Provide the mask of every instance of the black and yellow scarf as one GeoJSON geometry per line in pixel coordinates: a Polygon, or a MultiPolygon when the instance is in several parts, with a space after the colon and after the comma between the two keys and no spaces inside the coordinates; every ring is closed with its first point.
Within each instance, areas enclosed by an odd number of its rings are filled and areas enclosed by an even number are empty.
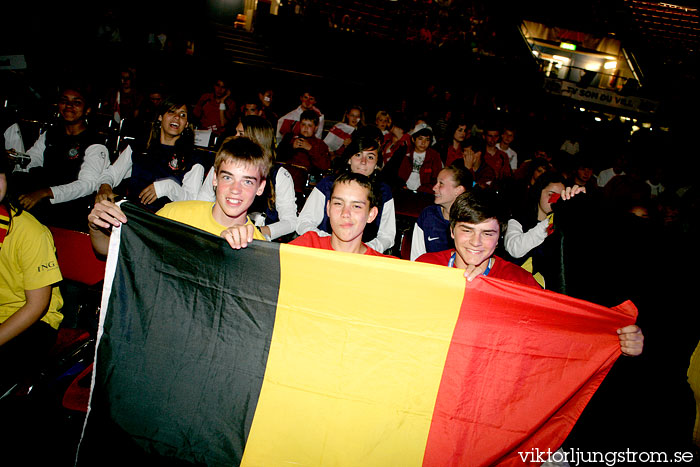
{"type": "Polygon", "coordinates": [[[7,209],[4,205],[0,205],[0,249],[2,246],[9,229],[10,223],[10,217],[9,213],[7,209]]]}

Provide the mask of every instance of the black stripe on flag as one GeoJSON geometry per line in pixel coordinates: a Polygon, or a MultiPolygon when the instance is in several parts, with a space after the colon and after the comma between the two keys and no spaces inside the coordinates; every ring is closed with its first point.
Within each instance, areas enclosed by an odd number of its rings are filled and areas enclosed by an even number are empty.
{"type": "Polygon", "coordinates": [[[96,377],[91,406],[78,459],[78,465],[99,465],[94,462],[139,459],[159,465],[166,457],[168,465],[180,462],[211,465],[237,465],[241,460],[261,389],[275,317],[279,285],[279,244],[256,241],[246,249],[234,250],[222,239],[185,225],[156,216],[124,203],[122,207],[129,220],[121,229],[120,252],[96,358],[96,377]]]}

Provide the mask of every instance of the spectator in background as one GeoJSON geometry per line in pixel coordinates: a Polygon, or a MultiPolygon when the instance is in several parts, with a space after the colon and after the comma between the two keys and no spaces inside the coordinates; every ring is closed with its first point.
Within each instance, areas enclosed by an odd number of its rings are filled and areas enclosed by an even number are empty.
{"type": "Polygon", "coordinates": [[[524,172],[524,176],[523,180],[525,180],[528,187],[533,185],[539,177],[548,171],[552,169],[550,162],[543,158],[539,158],[532,159],[530,163],[528,164],[527,171],[524,172]]]}
{"type": "Polygon", "coordinates": [[[214,81],[213,92],[203,94],[198,101],[193,110],[193,115],[199,122],[199,129],[211,129],[213,134],[218,136],[224,133],[228,124],[235,121],[236,115],[236,103],[231,97],[231,91],[226,81],[220,77],[214,81]]]}
{"type": "Polygon", "coordinates": [[[526,162],[526,170],[521,171],[517,171],[511,183],[507,184],[504,191],[504,195],[510,205],[516,205],[521,202],[527,195],[530,189],[541,176],[553,169],[549,162],[542,158],[537,158],[526,162]]]}
{"type": "Polygon", "coordinates": [[[437,183],[433,188],[434,194],[434,204],[423,209],[414,226],[412,236],[410,260],[414,261],[425,252],[434,252],[446,250],[453,246],[449,225],[449,213],[452,205],[456,198],[472,186],[473,180],[470,172],[465,168],[462,160],[458,160],[452,165],[446,167],[439,172],[437,183]]]}
{"type": "Polygon", "coordinates": [[[92,203],[93,196],[98,187],[99,178],[110,164],[109,153],[100,136],[88,127],[85,119],[91,110],[90,100],[86,91],[81,86],[73,84],[63,87],[58,100],[59,122],[40,135],[28,152],[31,160],[28,166],[29,174],[22,184],[24,192],[19,198],[19,203],[24,209],[34,212],[41,222],[50,225],[57,225],[76,230],[85,230],[84,216],[92,203]]]}
{"type": "Polygon", "coordinates": [[[623,175],[618,175],[612,178],[605,186],[602,190],[604,195],[615,204],[624,209],[627,206],[651,199],[651,186],[647,184],[645,175],[642,167],[640,161],[634,161],[627,165],[627,173],[623,175]]]}
{"type": "Polygon", "coordinates": [[[379,110],[375,117],[375,124],[382,132],[382,133],[386,138],[392,125],[392,121],[390,115],[387,111],[383,110],[379,110]]]}
{"type": "Polygon", "coordinates": [[[307,110],[301,113],[299,124],[299,134],[287,133],[284,137],[278,148],[280,156],[280,161],[286,162],[304,167],[315,172],[323,172],[331,168],[331,162],[328,147],[325,142],[321,140],[316,136],[319,123],[319,118],[317,113],[312,110],[307,110]]]}
{"type": "Polygon", "coordinates": [[[515,136],[515,132],[513,128],[509,126],[505,126],[501,134],[500,142],[496,144],[496,148],[506,153],[508,157],[510,168],[513,173],[518,167],[517,153],[511,146],[515,136]]]}
{"type": "Polygon", "coordinates": [[[442,162],[438,153],[434,149],[430,148],[433,138],[433,134],[431,128],[424,123],[416,125],[412,134],[412,145],[403,159],[402,159],[398,174],[405,184],[406,188],[413,191],[420,191],[428,193],[432,193],[432,188],[437,182],[438,173],[442,170],[442,162]]]}
{"type": "Polygon", "coordinates": [[[204,172],[204,162],[200,160],[194,149],[193,129],[189,121],[188,105],[182,100],[175,98],[167,98],[161,105],[158,117],[152,124],[151,132],[146,141],[136,140],[122,151],[115,163],[102,173],[100,180],[100,186],[95,203],[104,200],[114,201],[116,195],[112,189],[127,179],[125,194],[128,199],[144,208],[155,212],[171,201],[195,200],[202,183],[204,172]]]}
{"type": "Polygon", "coordinates": [[[105,104],[105,110],[111,113],[115,122],[119,124],[124,119],[130,121],[138,117],[140,108],[144,97],[135,89],[135,82],[134,71],[127,67],[123,67],[119,73],[120,79],[119,86],[108,94],[105,104]]]}
{"type": "Polygon", "coordinates": [[[147,134],[150,129],[151,124],[158,116],[158,111],[165,97],[165,95],[159,86],[154,86],[148,90],[145,100],[144,98],[141,108],[139,111],[138,122],[141,129],[137,135],[147,134]]]}
{"type": "Polygon", "coordinates": [[[261,116],[261,111],[259,101],[257,97],[251,96],[246,96],[241,104],[240,113],[241,117],[248,116],[261,116]]]}
{"type": "Polygon", "coordinates": [[[431,117],[431,121],[434,122],[432,126],[437,141],[441,146],[445,146],[451,138],[449,131],[454,124],[455,119],[457,119],[458,115],[451,97],[452,95],[449,90],[444,90],[442,99],[436,104],[435,115],[431,117]]]}
{"type": "Polygon", "coordinates": [[[297,135],[300,133],[299,121],[301,116],[304,111],[310,110],[316,113],[318,117],[318,124],[315,136],[321,140],[324,124],[324,116],[320,110],[316,107],[317,100],[314,91],[307,87],[300,96],[300,106],[291,111],[279,119],[277,123],[277,132],[276,137],[278,142],[281,142],[283,137],[289,133],[297,135]]]}
{"type": "Polygon", "coordinates": [[[274,127],[279,119],[273,105],[274,91],[268,87],[264,87],[259,90],[258,95],[259,103],[259,107],[261,112],[261,116],[267,119],[274,127]]]}
{"type": "Polygon", "coordinates": [[[663,185],[664,177],[664,172],[663,168],[658,166],[654,166],[647,169],[647,177],[646,182],[650,189],[650,195],[652,199],[657,197],[662,194],[665,190],[665,186],[663,185]]]}
{"type": "Polygon", "coordinates": [[[519,202],[513,209],[514,215],[508,222],[504,243],[506,251],[521,265],[529,260],[528,265],[524,267],[534,275],[543,287],[549,281],[547,288],[558,290],[559,254],[561,238],[556,228],[555,217],[552,206],[561,199],[563,203],[580,193],[585,193],[586,189],[578,186],[566,187],[564,178],[558,173],[550,172],[539,177],[523,201],[519,202]]]}
{"type": "Polygon", "coordinates": [[[595,194],[598,190],[598,185],[595,177],[593,174],[593,166],[590,159],[580,152],[574,159],[572,166],[572,171],[569,177],[571,185],[575,185],[586,188],[586,191],[590,194],[595,194]]]}
{"type": "Polygon", "coordinates": [[[560,151],[565,153],[570,156],[574,156],[578,154],[580,150],[579,137],[577,129],[570,129],[565,139],[560,148],[560,151]]]}
{"type": "Polygon", "coordinates": [[[450,165],[457,160],[463,160],[464,144],[471,136],[471,130],[468,126],[467,122],[463,120],[456,120],[452,126],[447,131],[447,135],[452,135],[446,143],[446,146],[441,155],[446,165],[450,165]]]}
{"type": "Polygon", "coordinates": [[[139,113],[140,118],[144,121],[151,122],[157,117],[157,112],[165,97],[164,93],[160,87],[152,87],[147,94],[147,99],[144,100],[142,107],[139,113]]]}
{"type": "Polygon", "coordinates": [[[465,167],[472,175],[475,184],[485,189],[491,186],[496,179],[495,171],[488,164],[484,163],[483,156],[485,152],[485,146],[483,138],[477,137],[471,137],[465,144],[463,155],[463,159],[465,167]]]}
{"type": "Polygon", "coordinates": [[[622,153],[617,154],[611,167],[605,169],[600,172],[597,178],[597,183],[599,187],[603,187],[613,178],[618,175],[625,175],[626,159],[627,159],[626,154],[622,153]]]}
{"type": "Polygon", "coordinates": [[[334,158],[342,155],[343,151],[352,141],[352,134],[356,129],[365,126],[364,113],[362,109],[359,105],[352,105],[344,113],[342,121],[334,125],[329,131],[324,139],[324,141],[328,147],[334,158]]]}
{"type": "Polygon", "coordinates": [[[103,14],[100,22],[97,27],[97,40],[109,44],[118,44],[122,42],[121,32],[119,26],[120,19],[116,13],[113,7],[108,7],[103,14]]]}
{"type": "MultiPolygon", "coordinates": [[[[22,135],[21,129],[18,123],[14,123],[8,127],[3,134],[5,150],[7,150],[12,160],[10,162],[15,165],[15,170],[26,172],[26,165],[29,163],[26,160],[24,142],[22,135]]],[[[10,169],[10,173],[14,172],[10,169]]]]}
{"type": "MultiPolygon", "coordinates": [[[[410,127],[408,122],[400,113],[392,121],[389,133],[384,138],[384,142],[382,148],[382,154],[385,165],[393,158],[394,154],[401,152],[399,159],[402,158],[411,142],[411,136],[409,133],[410,127]]],[[[396,170],[398,172],[398,166],[396,170]]]]}
{"type": "Polygon", "coordinates": [[[546,162],[552,168],[552,158],[551,153],[543,142],[538,142],[535,147],[532,156],[521,163],[520,163],[518,168],[514,174],[514,178],[517,180],[529,180],[535,172],[537,168],[536,166],[542,164],[542,161],[546,162]]]}
{"type": "Polygon", "coordinates": [[[497,147],[500,135],[500,131],[492,122],[485,126],[483,135],[485,143],[485,149],[482,155],[483,163],[489,166],[493,169],[495,176],[495,180],[500,180],[511,177],[512,173],[509,160],[507,154],[497,147]]]}

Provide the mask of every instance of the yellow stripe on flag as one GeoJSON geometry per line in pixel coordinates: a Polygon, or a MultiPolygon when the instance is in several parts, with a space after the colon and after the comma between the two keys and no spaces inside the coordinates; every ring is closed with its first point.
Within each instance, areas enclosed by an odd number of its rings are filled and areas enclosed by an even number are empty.
{"type": "Polygon", "coordinates": [[[274,329],[263,385],[241,465],[256,466],[285,465],[421,465],[434,407],[446,357],[463,298],[465,281],[460,270],[390,259],[339,253],[287,245],[280,247],[281,281],[274,329]]]}

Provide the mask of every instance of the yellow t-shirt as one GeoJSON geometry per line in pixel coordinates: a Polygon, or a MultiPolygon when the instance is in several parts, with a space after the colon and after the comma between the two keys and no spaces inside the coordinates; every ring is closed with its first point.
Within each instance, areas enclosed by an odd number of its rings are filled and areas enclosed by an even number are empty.
{"type": "MultiPolygon", "coordinates": [[[[48,229],[27,212],[23,212],[13,218],[9,231],[0,250],[0,323],[5,321],[26,303],[25,290],[33,290],[56,284],[63,279],[56,258],[53,237],[48,229]]],[[[63,305],[63,300],[57,285],[52,288],[52,293],[48,311],[41,319],[57,330],[64,316],[59,311],[63,305]]]]}
{"type": "MultiPolygon", "coordinates": [[[[219,236],[223,230],[227,228],[216,221],[213,216],[212,211],[214,203],[206,201],[178,201],[167,204],[157,212],[157,215],[198,228],[214,235],[219,236]]],[[[259,240],[266,240],[260,231],[255,227],[254,239],[259,240]]],[[[247,218],[246,225],[252,225],[251,219],[247,218]]]]}

